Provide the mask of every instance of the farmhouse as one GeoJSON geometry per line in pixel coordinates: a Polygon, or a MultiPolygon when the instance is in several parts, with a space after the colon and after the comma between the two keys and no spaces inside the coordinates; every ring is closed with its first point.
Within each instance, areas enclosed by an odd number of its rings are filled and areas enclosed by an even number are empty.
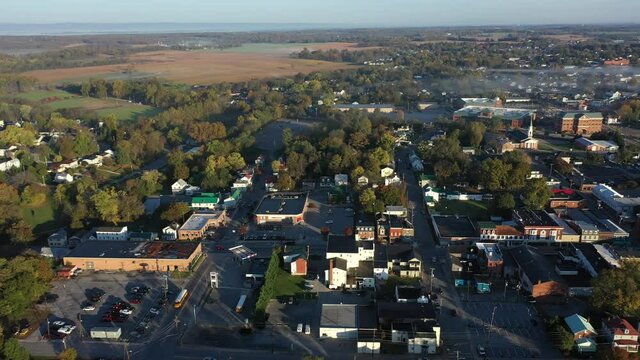
{"type": "Polygon", "coordinates": [[[158,241],[146,242],[100,241],[102,242],[86,242],[78,246],[62,259],[64,263],[87,270],[108,271],[154,271],[158,272],[175,271],[188,271],[193,263],[202,253],[201,243],[189,242],[183,243],[158,241]]]}

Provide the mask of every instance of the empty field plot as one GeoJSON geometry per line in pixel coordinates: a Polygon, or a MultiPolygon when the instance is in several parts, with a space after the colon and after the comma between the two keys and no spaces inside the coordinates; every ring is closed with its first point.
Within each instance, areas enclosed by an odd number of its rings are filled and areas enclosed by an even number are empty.
{"type": "Polygon", "coordinates": [[[344,49],[355,44],[335,43],[325,44],[249,44],[236,48],[221,50],[179,51],[175,50],[144,52],[135,54],[129,57],[129,62],[125,64],[31,71],[24,74],[33,77],[44,83],[80,82],[91,78],[122,79],[145,77],[155,77],[177,82],[191,84],[244,81],[254,79],[282,77],[317,71],[327,71],[354,67],[354,65],[332,62],[291,58],[289,54],[301,50],[306,47],[313,50],[334,48],[344,49]]]}

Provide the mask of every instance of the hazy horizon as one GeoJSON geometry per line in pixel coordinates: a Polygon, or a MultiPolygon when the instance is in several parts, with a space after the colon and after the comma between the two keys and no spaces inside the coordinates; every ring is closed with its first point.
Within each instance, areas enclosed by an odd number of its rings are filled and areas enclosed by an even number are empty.
{"type": "MultiPolygon", "coordinates": [[[[171,24],[176,28],[203,26],[231,27],[243,25],[295,28],[349,28],[505,26],[600,24],[638,24],[637,15],[640,11],[640,2],[618,2],[604,3],[599,0],[540,0],[535,2],[516,0],[492,0],[488,1],[468,0],[435,1],[431,0],[399,0],[392,4],[386,1],[364,0],[310,2],[294,0],[248,0],[234,3],[226,2],[222,3],[197,0],[184,0],[179,3],[171,0],[136,1],[114,0],[107,2],[95,0],[60,0],[53,2],[49,0],[23,0],[5,6],[0,14],[0,24],[5,29],[24,27],[55,27],[74,25],[86,28],[125,25],[148,25],[171,24]]],[[[110,32],[122,32],[117,29],[106,29],[110,32]]]]}

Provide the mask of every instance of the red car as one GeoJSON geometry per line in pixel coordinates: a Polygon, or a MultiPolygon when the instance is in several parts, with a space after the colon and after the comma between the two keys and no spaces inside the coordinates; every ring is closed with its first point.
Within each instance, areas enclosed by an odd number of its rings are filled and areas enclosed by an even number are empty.
{"type": "Polygon", "coordinates": [[[141,302],[142,301],[138,298],[133,298],[131,301],[132,304],[140,304],[141,302]]]}
{"type": "Polygon", "coordinates": [[[224,247],[220,245],[216,245],[215,248],[216,251],[224,251],[224,247]]]}

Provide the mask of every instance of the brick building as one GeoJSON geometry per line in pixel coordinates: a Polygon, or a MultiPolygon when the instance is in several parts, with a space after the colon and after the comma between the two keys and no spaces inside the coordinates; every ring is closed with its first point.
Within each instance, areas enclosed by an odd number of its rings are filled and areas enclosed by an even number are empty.
{"type": "Polygon", "coordinates": [[[158,272],[175,271],[188,271],[192,265],[202,252],[201,244],[196,242],[170,242],[156,241],[150,242],[96,241],[82,243],[63,258],[63,263],[87,270],[106,271],[154,271],[158,272]]]}
{"type": "Polygon", "coordinates": [[[596,112],[565,112],[560,114],[559,118],[557,121],[556,130],[561,133],[567,133],[588,136],[603,129],[603,117],[602,113],[596,112]]]}

